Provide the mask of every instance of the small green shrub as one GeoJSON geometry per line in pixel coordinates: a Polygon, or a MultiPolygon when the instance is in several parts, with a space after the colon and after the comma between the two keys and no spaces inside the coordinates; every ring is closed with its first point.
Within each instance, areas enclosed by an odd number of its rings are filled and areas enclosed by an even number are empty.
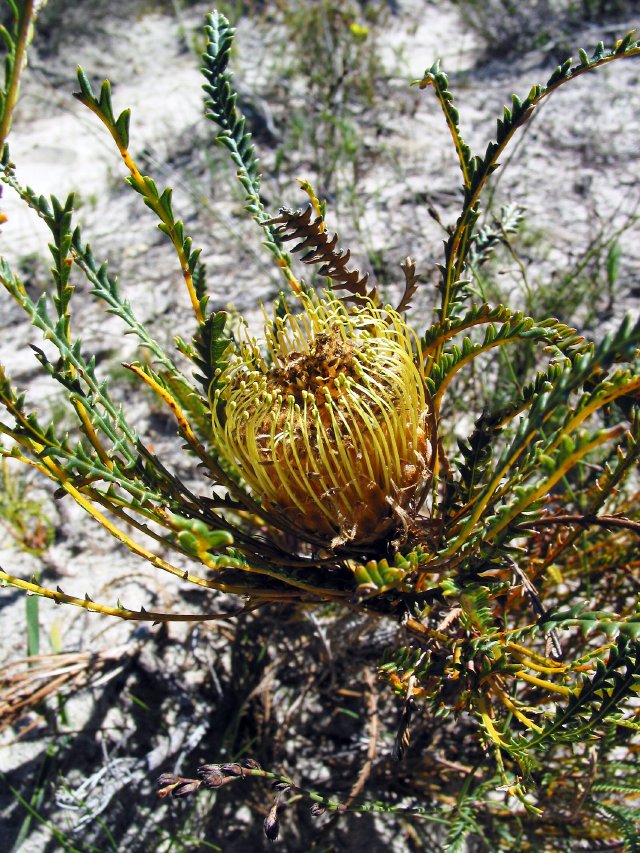
{"type": "Polygon", "coordinates": [[[632,0],[536,0],[526,3],[520,3],[515,0],[453,0],[467,23],[476,31],[485,46],[487,58],[513,55],[523,50],[534,48],[545,50],[555,55],[566,42],[571,29],[580,23],[593,23],[601,27],[607,22],[614,22],[637,12],[637,4],[632,0]]]}
{"type": "Polygon", "coordinates": [[[40,554],[52,543],[54,530],[43,500],[29,494],[31,484],[27,480],[24,473],[17,475],[11,470],[9,461],[4,457],[0,464],[0,524],[9,535],[13,543],[19,548],[32,554],[40,554]]]}
{"type": "MultiPolygon", "coordinates": [[[[481,755],[454,790],[438,788],[438,774],[422,770],[430,804],[406,807],[395,794],[385,803],[320,795],[252,762],[204,765],[195,779],[163,773],[159,793],[180,798],[256,776],[273,780],[279,792],[264,824],[268,839],[277,837],[280,805],[290,794],[312,800],[314,810],[395,812],[422,818],[449,852],[473,838],[487,849],[567,849],[567,839],[636,845],[638,768],[618,752],[638,730],[636,694],[640,683],[640,610],[637,605],[637,543],[640,530],[636,469],[640,451],[640,321],[630,318],[595,344],[554,318],[533,318],[506,305],[474,301],[478,271],[496,246],[496,233],[477,228],[482,196],[506,148],[543,99],[565,84],[612,62],[640,54],[634,35],[562,63],[547,80],[503,110],[495,140],[478,156],[464,143],[447,78],[434,64],[416,84],[434,93],[449,128],[462,176],[463,200],[458,219],[449,229],[440,271],[438,318],[424,330],[405,319],[420,276],[409,256],[402,265],[404,293],[396,306],[386,305],[326,225],[326,208],[306,182],[307,208],[269,216],[264,207],[253,144],[239,112],[228,66],[234,31],[222,14],[208,16],[203,61],[207,112],[232,160],[259,238],[282,276],[283,291],[265,322],[262,342],[209,306],[206,271],[172,204],[172,195],[139,170],[129,150],[129,111],[114,113],[108,81],[96,93],[80,68],[78,99],[105,125],[129,172],[128,183],[154,215],[174,250],[192,306],[195,327],[167,353],[142,324],[74,222],[74,199],[47,199],[21,184],[6,143],[33,9],[29,2],[13,5],[16,26],[4,33],[7,52],[2,108],[2,178],[50,228],[53,263],[51,292],[34,301],[5,259],[0,264],[0,281],[58,355],[35,349],[42,370],[62,388],[79,437],[37,417],[1,368],[2,454],[36,469],[136,556],[198,588],[241,595],[248,610],[271,604],[372,613],[400,628],[379,666],[379,676],[399,699],[402,714],[394,751],[399,759],[411,751],[411,724],[418,712],[436,728],[446,719],[468,753],[481,755]],[[173,416],[191,474],[188,482],[140,436],[104,378],[73,327],[71,269],[83,273],[94,296],[138,340],[141,357],[126,368],[173,416]],[[514,382],[492,408],[480,409],[456,447],[449,408],[466,369],[482,370],[488,384],[495,378],[502,353],[510,353],[514,382]],[[299,278],[285,244],[309,267],[317,266],[325,287],[315,291],[299,278]]],[[[201,621],[219,615],[138,611],[46,588],[2,569],[2,582],[54,601],[134,621],[201,621]]]]}

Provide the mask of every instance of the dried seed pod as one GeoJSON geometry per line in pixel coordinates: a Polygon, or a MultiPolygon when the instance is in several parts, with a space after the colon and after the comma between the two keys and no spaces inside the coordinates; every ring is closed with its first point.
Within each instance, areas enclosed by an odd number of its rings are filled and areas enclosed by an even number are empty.
{"type": "Polygon", "coordinates": [[[182,781],[182,777],[176,776],[175,774],[165,773],[158,776],[157,783],[159,789],[156,793],[159,799],[163,799],[170,794],[171,794],[176,787],[182,781]]]}
{"type": "Polygon", "coordinates": [[[226,775],[234,777],[239,777],[243,775],[243,767],[238,763],[229,763],[220,765],[220,771],[226,775]]]}
{"type": "Polygon", "coordinates": [[[312,816],[317,817],[321,816],[326,812],[326,808],[323,804],[319,803],[313,803],[310,808],[310,812],[312,816]]]}
{"type": "Polygon", "coordinates": [[[176,798],[180,798],[188,796],[196,792],[201,786],[201,781],[194,779],[183,779],[172,789],[172,797],[176,798]]]}
{"type": "Polygon", "coordinates": [[[221,769],[220,765],[202,765],[197,772],[202,784],[207,788],[219,788],[224,782],[225,776],[221,769]]]}
{"type": "Polygon", "coordinates": [[[255,759],[249,758],[245,758],[247,759],[243,759],[241,763],[244,768],[251,770],[256,770],[260,769],[260,765],[255,759]]]}
{"type": "Polygon", "coordinates": [[[277,813],[278,811],[278,802],[276,801],[270,810],[266,818],[265,818],[263,826],[265,835],[269,841],[275,842],[277,840],[279,833],[279,822],[277,813]]]}

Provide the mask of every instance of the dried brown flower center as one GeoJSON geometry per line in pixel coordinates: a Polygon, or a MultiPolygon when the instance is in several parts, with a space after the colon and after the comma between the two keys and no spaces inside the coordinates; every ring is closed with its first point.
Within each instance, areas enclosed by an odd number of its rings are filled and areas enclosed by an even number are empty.
{"type": "Polygon", "coordinates": [[[355,378],[354,361],[355,346],[344,341],[337,335],[323,332],[316,337],[309,352],[294,352],[288,353],[282,366],[272,368],[267,375],[267,387],[269,391],[293,396],[297,403],[302,403],[303,391],[313,394],[317,404],[325,403],[324,388],[330,388],[337,376],[346,376],[355,378]]]}

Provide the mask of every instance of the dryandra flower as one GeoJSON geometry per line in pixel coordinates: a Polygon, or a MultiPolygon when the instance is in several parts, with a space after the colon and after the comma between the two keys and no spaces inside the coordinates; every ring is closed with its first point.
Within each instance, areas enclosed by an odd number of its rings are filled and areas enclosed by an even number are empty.
{"type": "Polygon", "coordinates": [[[266,358],[253,338],[246,341],[221,374],[214,402],[214,429],[220,454],[239,471],[261,505],[283,530],[291,530],[311,542],[337,546],[345,543],[364,544],[375,542],[403,524],[420,503],[429,475],[433,436],[429,435],[429,403],[420,363],[413,353],[414,335],[399,314],[389,307],[378,308],[369,300],[350,310],[329,292],[322,297],[301,294],[302,312],[265,319],[266,358]]]}

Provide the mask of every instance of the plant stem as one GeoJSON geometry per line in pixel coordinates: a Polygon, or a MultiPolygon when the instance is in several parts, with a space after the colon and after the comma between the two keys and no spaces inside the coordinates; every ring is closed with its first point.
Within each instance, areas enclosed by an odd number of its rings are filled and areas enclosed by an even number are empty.
{"type": "Polygon", "coordinates": [[[10,67],[8,84],[6,88],[6,93],[3,113],[0,122],[0,150],[2,149],[11,127],[14,110],[18,100],[20,76],[27,59],[26,54],[27,46],[30,40],[29,33],[35,11],[35,0],[26,0],[18,17],[18,37],[14,45],[12,61],[10,67]]]}

